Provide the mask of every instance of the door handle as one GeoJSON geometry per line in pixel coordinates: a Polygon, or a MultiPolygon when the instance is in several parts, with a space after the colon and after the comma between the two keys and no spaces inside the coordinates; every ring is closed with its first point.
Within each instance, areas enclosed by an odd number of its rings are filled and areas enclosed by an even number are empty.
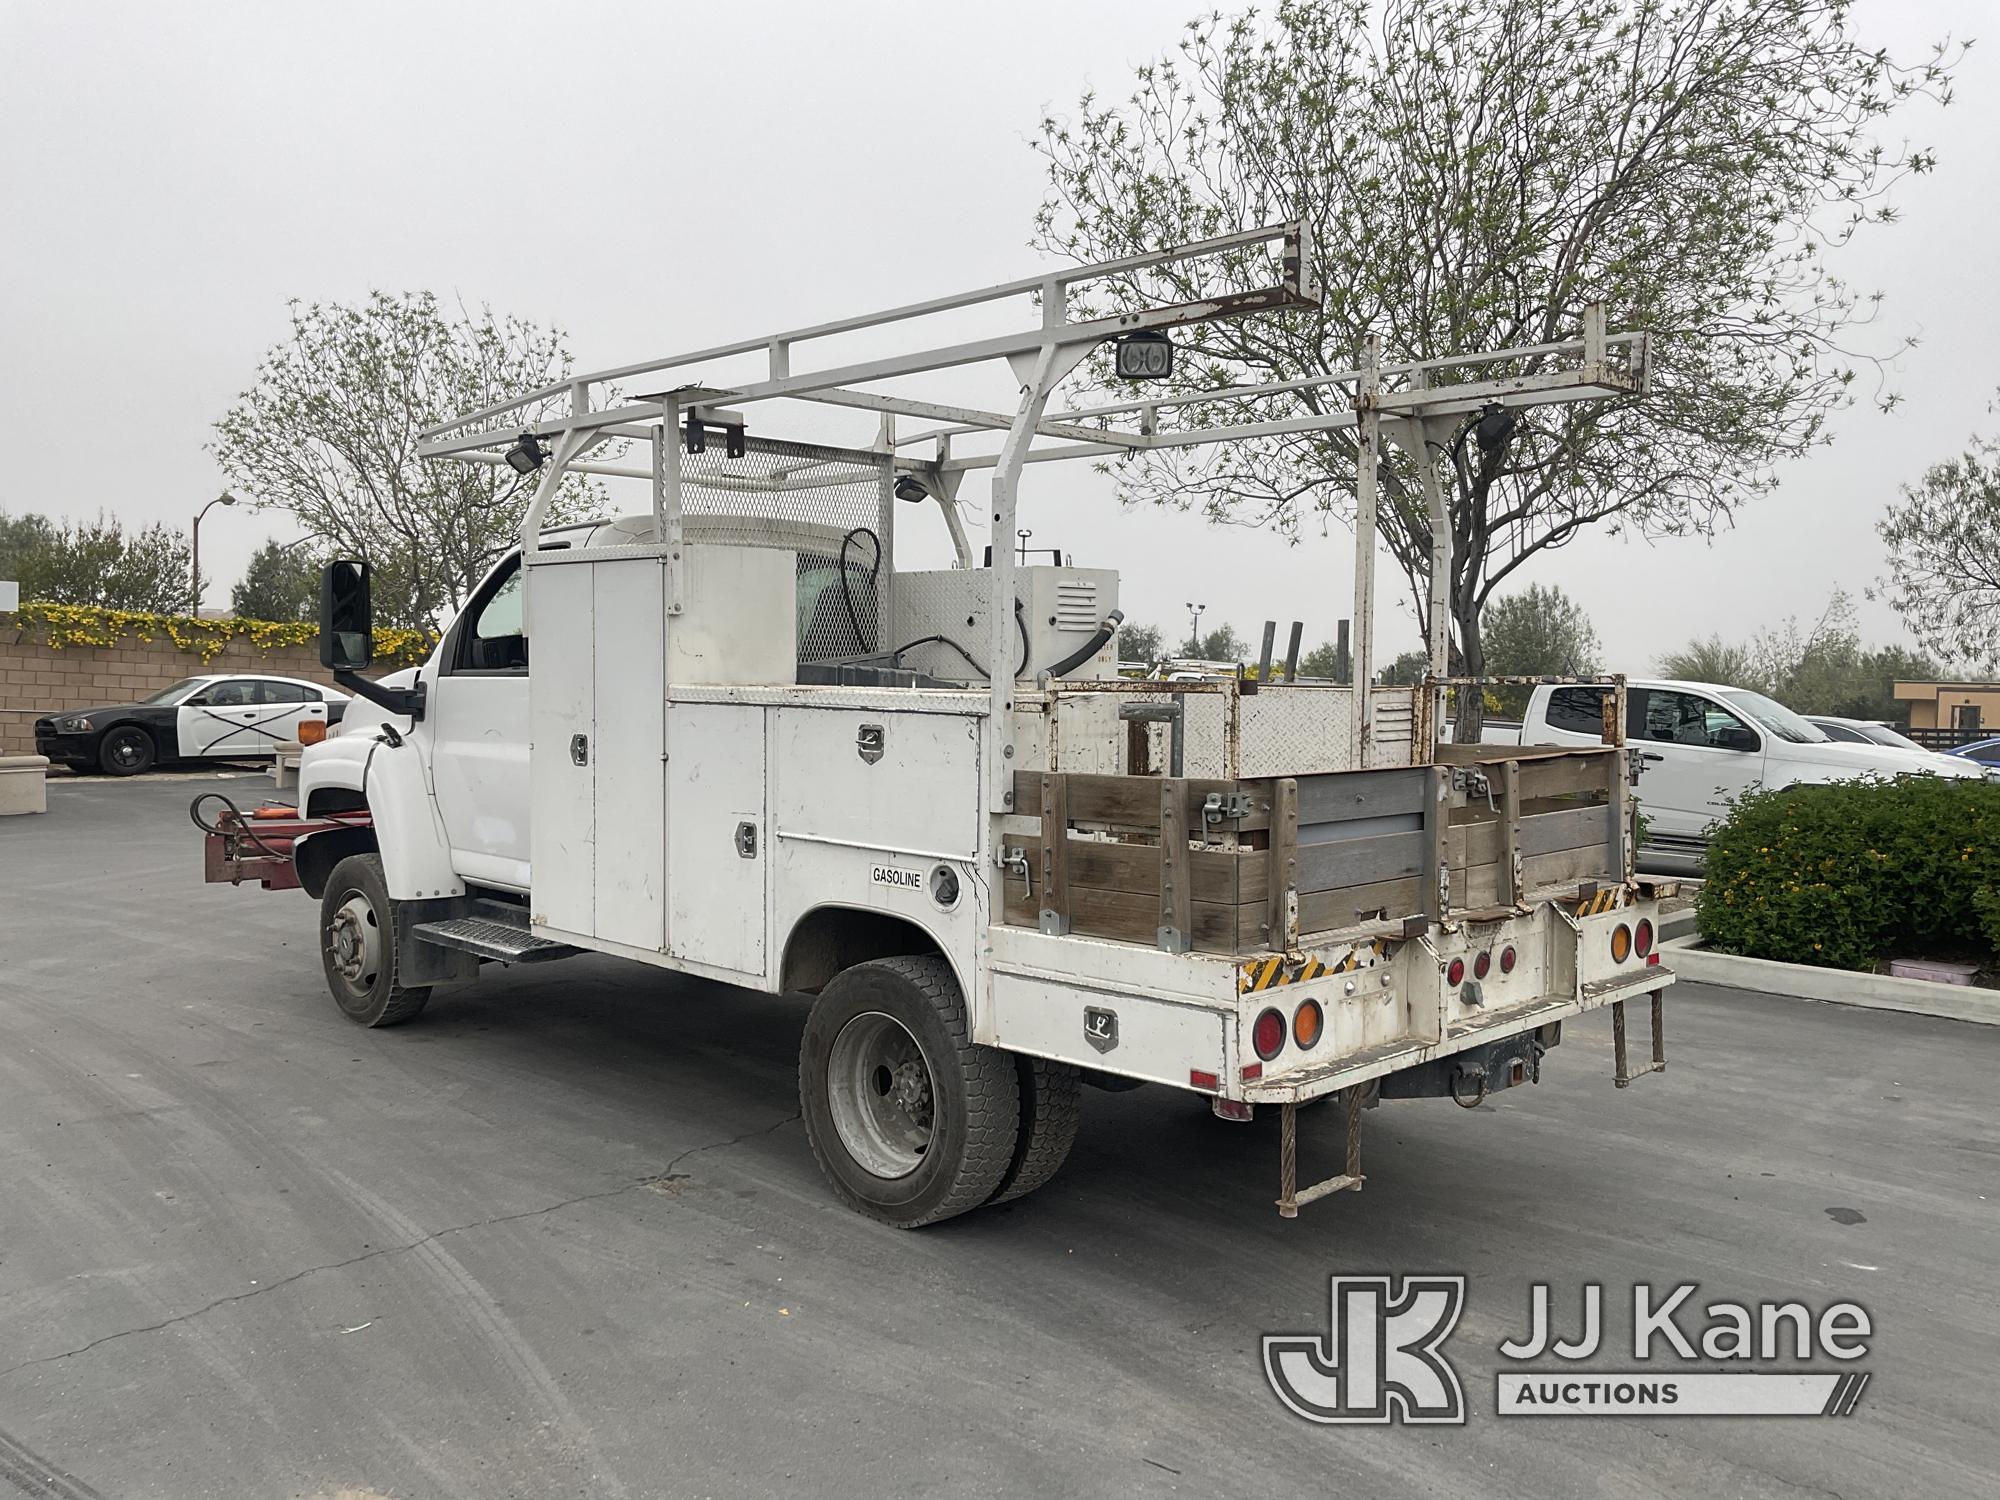
{"type": "Polygon", "coordinates": [[[1662,762],[1665,758],[1663,754],[1658,752],[1641,751],[1641,760],[1652,762],[1662,762]]]}
{"type": "Polygon", "coordinates": [[[581,767],[587,765],[589,760],[589,747],[588,736],[583,734],[573,734],[569,743],[570,757],[574,765],[581,767]]]}

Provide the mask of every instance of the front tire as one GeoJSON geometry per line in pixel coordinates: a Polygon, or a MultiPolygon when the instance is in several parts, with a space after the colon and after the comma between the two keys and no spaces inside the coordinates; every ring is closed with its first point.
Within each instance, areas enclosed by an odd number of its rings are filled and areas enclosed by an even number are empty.
{"type": "Polygon", "coordinates": [[[1002,1184],[1013,1162],[1021,1114],[1020,1088],[1013,1056],[971,1042],[963,997],[949,966],[938,957],[893,957],[848,968],[827,985],[808,1017],[801,1048],[800,1079],[802,1117],[815,1158],[838,1195],[862,1213],[898,1228],[915,1228],[955,1216],[988,1201],[1002,1184]]]}
{"type": "Polygon", "coordinates": [[[128,776],[141,774],[151,769],[157,757],[157,748],[151,735],[143,728],[128,724],[114,727],[103,735],[99,748],[99,766],[107,775],[128,776]]]}
{"type": "Polygon", "coordinates": [[[404,987],[397,983],[398,949],[394,912],[379,853],[349,855],[334,867],[323,890],[319,943],[328,986],[342,1013],[355,1023],[373,1028],[401,1024],[420,1014],[431,995],[429,987],[404,987]]]}

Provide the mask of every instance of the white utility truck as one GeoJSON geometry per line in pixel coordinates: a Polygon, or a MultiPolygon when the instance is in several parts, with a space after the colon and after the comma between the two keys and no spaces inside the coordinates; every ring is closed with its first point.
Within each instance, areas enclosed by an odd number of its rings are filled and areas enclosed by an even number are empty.
{"type": "MultiPolygon", "coordinates": [[[[301,886],[321,900],[325,976],[344,1013],[367,1026],[411,1020],[437,985],[473,979],[481,966],[601,953],[767,991],[815,993],[799,1067],[805,1133],[838,1194],[881,1221],[913,1227],[1033,1191],[1061,1165],[1077,1129],[1079,1085],[1163,1084],[1205,1096],[1225,1119],[1280,1110],[1279,1211],[1360,1183],[1360,1112],[1380,1099],[1448,1095],[1465,1105],[1538,1075],[1566,1020],[1612,1008],[1618,1084],[1664,1065],[1653,889],[1632,875],[1629,760],[1616,711],[1596,742],[1552,749],[1434,746],[1443,677],[1420,689],[1370,687],[1376,464],[1384,440],[1435,456],[1491,408],[1643,392],[1645,336],[1608,333],[1596,309],[1575,341],[1404,366],[1381,366],[1372,339],[1353,372],[1189,394],[1139,386],[1134,401],[1052,414],[1061,380],[1096,352],[1137,377],[1165,373],[1172,327],[1315,308],[1309,244],[1288,224],[594,374],[489,407],[427,433],[427,458],[510,465],[537,482],[517,549],[491,570],[422,668],[370,682],[366,567],[332,564],[322,606],[322,656],[359,695],[338,734],[305,752],[295,817],[227,818],[209,837],[209,878],[301,886]],[[1097,460],[1298,432],[1338,434],[1359,451],[1355,686],[1282,679],[1136,680],[1117,676],[1118,572],[1015,557],[1018,487],[1048,459],[1097,460]],[[1227,288],[1183,303],[1071,316],[1137,268],[1169,265],[1227,288]],[[578,527],[548,525],[551,498],[574,472],[644,487],[637,515],[578,527]],[[1028,326],[883,354],[883,335],[928,318],[1015,308],[1028,326]],[[1297,1180],[1299,1107],[1339,1098],[1326,1146],[1338,1170],[1311,1186],[1297,1180]],[[910,394],[910,376],[1008,369],[993,407],[910,394]],[[990,471],[987,555],[975,556],[958,515],[962,480],[990,471]],[[804,440],[785,412],[868,423],[858,446],[804,440]],[[1623,1005],[1650,1001],[1650,1060],[1627,1062],[1623,1005]],[[897,563],[924,517],[943,567],[897,563]]],[[[1438,524],[1439,613],[1450,528],[1438,524]]]]}

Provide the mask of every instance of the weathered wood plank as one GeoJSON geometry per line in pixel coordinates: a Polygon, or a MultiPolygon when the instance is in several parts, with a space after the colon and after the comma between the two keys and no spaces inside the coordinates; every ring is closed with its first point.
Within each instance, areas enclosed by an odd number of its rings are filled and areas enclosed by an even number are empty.
{"type": "Polygon", "coordinates": [[[1521,850],[1529,856],[1544,855],[1563,850],[1593,846],[1602,851],[1607,868],[1613,856],[1609,847],[1613,832],[1613,808],[1604,804],[1593,804],[1562,811],[1535,814],[1522,818],[1520,837],[1521,850]]]}
{"type": "Polygon", "coordinates": [[[1523,762],[1521,797],[1527,801],[1591,794],[1609,796],[1612,775],[1623,767],[1622,753],[1608,750],[1569,754],[1561,758],[1523,762]]]}
{"type": "MultiPolygon", "coordinates": [[[[1067,777],[1068,816],[1072,824],[1101,824],[1146,829],[1158,828],[1160,777],[1072,774],[1067,777]]],[[[1243,820],[1225,825],[1238,831],[1268,828],[1268,783],[1185,778],[1184,827],[1201,827],[1201,805],[1209,793],[1230,794],[1240,790],[1252,794],[1253,810],[1243,820]]],[[[1014,780],[1015,808],[1036,808],[1040,794],[1040,771],[1016,771],[1014,780]]]]}
{"type": "Polygon", "coordinates": [[[1420,910],[1421,882],[1413,878],[1299,894],[1301,933],[1333,932],[1373,924],[1385,919],[1393,923],[1420,910]]]}
{"type": "MultiPolygon", "coordinates": [[[[1160,859],[1157,845],[1108,843],[1072,836],[1067,843],[1070,887],[1115,890],[1151,896],[1160,888],[1160,859]]],[[[1220,904],[1261,903],[1267,896],[1268,856],[1263,850],[1190,849],[1193,900],[1220,904]]],[[[1009,842],[1024,848],[1033,868],[1041,868],[1039,840],[1031,839],[1009,842]]]]}
{"type": "Polygon", "coordinates": [[[1492,862],[1500,857],[1502,840],[1501,821],[1486,813],[1482,804],[1480,820],[1452,826],[1449,831],[1449,865],[1455,868],[1492,862]]]}
{"type": "Polygon", "coordinates": [[[1297,936],[1297,907],[1299,783],[1293,778],[1281,778],[1273,782],[1272,821],[1267,868],[1266,942],[1271,946],[1289,948],[1297,936]]]}
{"type": "Polygon", "coordinates": [[[1067,777],[1059,774],[1044,774],[1041,778],[1041,799],[1042,834],[1040,853],[1042,876],[1041,912],[1043,929],[1060,934],[1069,931],[1069,897],[1070,881],[1068,851],[1067,777]]]}
{"type": "MultiPolygon", "coordinates": [[[[1157,894],[1140,894],[1073,887],[1071,895],[1072,935],[1156,945],[1160,903],[1157,894]]],[[[1192,902],[1190,920],[1192,945],[1195,951],[1225,954],[1261,951],[1263,910],[1261,905],[1236,907],[1216,903],[1192,902]]],[[[1033,928],[1039,923],[1039,900],[1022,896],[1019,880],[1010,885],[1003,918],[1010,925],[1033,928]]]]}
{"type": "Polygon", "coordinates": [[[1426,776],[1422,766],[1314,774],[1298,778],[1299,823],[1308,824],[1423,812],[1426,776]]]}
{"type": "Polygon", "coordinates": [[[1427,838],[1423,831],[1305,845],[1298,849],[1298,888],[1302,892],[1370,884],[1416,876],[1424,869],[1427,838]]]}
{"type": "Polygon", "coordinates": [[[1608,867],[1608,852],[1602,845],[1577,847],[1546,854],[1528,856],[1524,860],[1524,886],[1528,896],[1549,887],[1591,880],[1604,884],[1615,882],[1616,876],[1608,867]]]}

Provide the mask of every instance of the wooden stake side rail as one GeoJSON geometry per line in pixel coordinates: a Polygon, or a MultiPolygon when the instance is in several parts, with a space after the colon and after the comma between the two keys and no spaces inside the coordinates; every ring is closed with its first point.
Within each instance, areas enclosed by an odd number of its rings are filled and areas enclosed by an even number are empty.
{"type": "Polygon", "coordinates": [[[1031,882],[1006,876],[1005,923],[1234,957],[1297,947],[1303,935],[1336,935],[1458,915],[1517,909],[1527,895],[1566,885],[1623,883],[1624,759],[1616,749],[1526,751],[1460,746],[1456,763],[1251,781],[1020,772],[1015,777],[1015,806],[1040,811],[1042,830],[1008,844],[1026,856],[1031,882]],[[1224,816],[1211,821],[1211,799],[1219,799],[1224,816]]]}

